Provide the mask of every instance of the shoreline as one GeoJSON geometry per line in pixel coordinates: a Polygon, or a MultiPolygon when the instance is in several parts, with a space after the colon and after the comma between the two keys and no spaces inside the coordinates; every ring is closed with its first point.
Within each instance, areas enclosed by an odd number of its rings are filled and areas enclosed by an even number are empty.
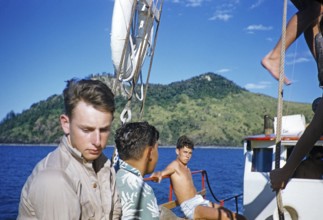
{"type": "MultiPolygon", "coordinates": [[[[25,144],[7,143],[0,143],[0,147],[5,147],[9,146],[18,147],[22,146],[25,147],[56,147],[60,144],[51,143],[53,144],[25,144]]],[[[243,147],[241,146],[219,146],[213,145],[215,146],[209,145],[205,145],[207,146],[194,146],[195,149],[202,149],[200,148],[207,149],[211,149],[209,148],[216,149],[243,149],[243,147]]],[[[175,149],[176,147],[175,145],[171,145],[165,146],[164,144],[163,146],[159,146],[159,148],[171,148],[175,149]]],[[[114,146],[112,145],[107,145],[106,149],[107,148],[114,148],[114,146]]]]}
{"type": "Polygon", "coordinates": [[[53,144],[55,143],[49,144],[29,144],[13,143],[0,143],[0,147],[7,146],[26,146],[26,147],[30,146],[34,146],[49,147],[54,147],[59,145],[57,144],[53,144]]]}

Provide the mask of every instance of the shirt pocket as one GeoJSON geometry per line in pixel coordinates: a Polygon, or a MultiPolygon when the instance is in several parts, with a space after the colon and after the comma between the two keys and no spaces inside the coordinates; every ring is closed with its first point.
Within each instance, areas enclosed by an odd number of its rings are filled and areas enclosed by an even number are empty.
{"type": "Polygon", "coordinates": [[[81,218],[83,220],[95,219],[95,211],[94,207],[91,202],[88,196],[84,195],[84,191],[80,198],[81,211],[82,215],[81,218]]]}

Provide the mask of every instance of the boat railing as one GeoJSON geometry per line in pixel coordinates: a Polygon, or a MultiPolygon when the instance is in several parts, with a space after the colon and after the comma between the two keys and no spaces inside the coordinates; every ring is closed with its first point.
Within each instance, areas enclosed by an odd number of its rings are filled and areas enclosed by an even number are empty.
{"type": "MultiPolygon", "coordinates": [[[[239,197],[243,196],[243,193],[237,194],[224,199],[218,199],[213,192],[211,186],[210,188],[210,184],[206,170],[199,170],[195,171],[192,171],[191,174],[193,175],[197,174],[201,174],[201,188],[197,193],[201,195],[205,198],[206,194],[206,190],[207,190],[205,185],[207,184],[208,187],[211,194],[215,201],[219,203],[219,205],[224,206],[224,205],[226,201],[235,200],[235,204],[236,212],[237,214],[239,211],[238,201],[239,197]]],[[[172,209],[178,206],[179,206],[179,204],[177,200],[173,198],[173,188],[171,182],[170,182],[169,189],[168,202],[161,204],[161,206],[163,206],[169,209],[172,209]]],[[[148,178],[144,178],[145,181],[157,181],[157,177],[150,177],[148,178]]],[[[170,176],[168,174],[167,176],[163,176],[162,179],[169,179],[170,181],[170,176]]]]}

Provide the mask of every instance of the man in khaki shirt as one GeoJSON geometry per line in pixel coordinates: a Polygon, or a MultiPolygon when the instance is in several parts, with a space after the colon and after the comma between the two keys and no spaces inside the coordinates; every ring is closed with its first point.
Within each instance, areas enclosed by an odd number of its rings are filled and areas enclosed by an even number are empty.
{"type": "Polygon", "coordinates": [[[114,96],[110,89],[102,81],[92,80],[76,80],[74,79],[67,82],[67,86],[63,93],[64,97],[65,113],[60,118],[61,125],[65,134],[56,150],[48,154],[43,160],[38,163],[29,177],[22,190],[20,202],[18,219],[44,219],[48,220],[99,219],[121,219],[121,206],[119,196],[116,189],[115,182],[115,171],[110,162],[102,152],[105,147],[106,147],[112,124],[115,109],[114,96]]]}

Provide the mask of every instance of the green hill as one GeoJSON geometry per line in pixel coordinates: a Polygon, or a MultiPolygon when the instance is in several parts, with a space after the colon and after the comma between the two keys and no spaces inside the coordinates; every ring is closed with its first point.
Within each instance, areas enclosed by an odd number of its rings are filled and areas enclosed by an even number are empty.
{"type": "MultiPolygon", "coordinates": [[[[197,145],[240,146],[244,136],[263,132],[263,118],[265,114],[275,117],[277,109],[277,99],[265,95],[252,93],[238,86],[234,83],[219,75],[212,73],[207,73],[190,79],[165,85],[155,84],[150,84],[145,105],[145,109],[142,120],[147,121],[157,127],[160,132],[160,145],[174,145],[179,135],[186,134],[193,138],[197,145]]],[[[7,117],[0,123],[0,143],[57,143],[62,134],[59,122],[59,116],[63,111],[63,100],[61,95],[54,95],[45,100],[34,104],[28,109],[19,114],[12,112],[8,113],[7,117]]],[[[309,104],[284,102],[283,115],[292,114],[304,114],[307,122],[311,120],[313,113],[309,104]]],[[[126,103],[125,94],[121,89],[120,84],[116,84],[116,99],[117,109],[112,133],[108,144],[113,144],[115,129],[121,125],[119,115],[126,103]]],[[[100,79],[112,87],[115,79],[110,74],[101,74],[90,77],[100,79]]],[[[133,121],[137,121],[140,105],[139,100],[132,103],[133,121]]]]}

